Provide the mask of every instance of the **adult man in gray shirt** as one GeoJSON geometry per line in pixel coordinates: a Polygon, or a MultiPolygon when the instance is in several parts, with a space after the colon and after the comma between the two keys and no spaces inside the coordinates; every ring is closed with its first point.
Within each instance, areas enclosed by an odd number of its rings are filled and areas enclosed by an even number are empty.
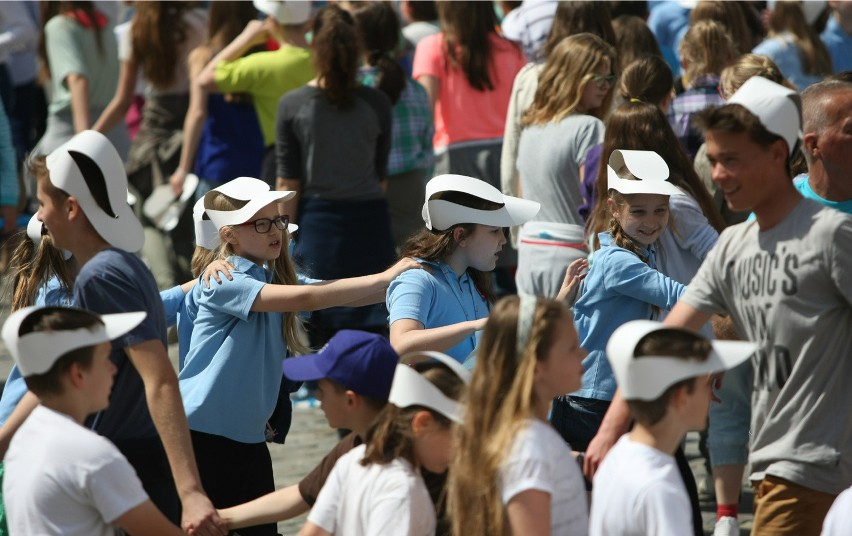
{"type": "Polygon", "coordinates": [[[761,345],[754,357],[755,374],[752,409],[751,481],[755,488],[754,534],[819,534],[823,519],[837,494],[852,484],[852,390],[848,385],[852,370],[852,217],[801,197],[791,181],[788,163],[801,131],[800,100],[795,92],[756,76],[748,81],[725,106],[701,112],[700,121],[704,129],[714,182],[720,187],[731,210],[752,210],[757,219],[728,228],[721,236],[681,300],[664,322],[669,325],[699,329],[713,313],[729,314],[739,332],[761,345]]]}

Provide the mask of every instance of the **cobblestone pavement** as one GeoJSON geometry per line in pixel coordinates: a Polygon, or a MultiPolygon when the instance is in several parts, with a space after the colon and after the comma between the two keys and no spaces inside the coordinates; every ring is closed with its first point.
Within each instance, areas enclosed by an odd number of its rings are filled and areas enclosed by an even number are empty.
{"type": "MultiPolygon", "coordinates": [[[[337,433],[329,428],[320,408],[298,405],[294,410],[292,427],[285,445],[269,444],[277,489],[297,482],[312,469],[333,446],[337,440],[337,433]]],[[[698,434],[692,433],[687,437],[686,452],[699,485],[707,474],[698,452],[698,434]]],[[[749,536],[751,524],[752,494],[750,488],[744,487],[743,497],[740,503],[742,536],[749,536]]],[[[715,504],[712,497],[702,493],[701,500],[705,532],[712,535],[715,518],[715,504]]],[[[279,532],[285,536],[295,535],[304,522],[304,516],[285,522],[279,523],[279,532]]],[[[5,381],[12,364],[10,356],[0,340],[0,380],[5,381]]],[[[8,304],[3,302],[0,306],[0,325],[8,315],[8,304]]],[[[170,356],[175,364],[177,359],[177,345],[171,345],[169,349],[170,356]]]]}

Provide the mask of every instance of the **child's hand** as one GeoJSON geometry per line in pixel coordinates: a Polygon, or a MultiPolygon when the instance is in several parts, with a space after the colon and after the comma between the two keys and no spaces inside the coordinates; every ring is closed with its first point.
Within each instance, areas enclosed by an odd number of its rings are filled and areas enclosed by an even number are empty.
{"type": "Polygon", "coordinates": [[[573,306],[576,300],[580,284],[586,276],[589,264],[586,259],[577,259],[568,265],[563,283],[559,293],[555,299],[565,301],[569,306],[573,306]]]}
{"type": "Polygon", "coordinates": [[[222,282],[219,276],[220,271],[228,280],[234,280],[229,271],[235,270],[235,268],[229,261],[220,259],[214,261],[209,264],[202,274],[202,278],[207,288],[211,288],[210,279],[213,278],[220,286],[222,282]]]}
{"type": "Polygon", "coordinates": [[[420,263],[411,258],[403,258],[382,273],[383,277],[388,284],[405,271],[412,269],[420,269],[421,267],[420,263]]]}

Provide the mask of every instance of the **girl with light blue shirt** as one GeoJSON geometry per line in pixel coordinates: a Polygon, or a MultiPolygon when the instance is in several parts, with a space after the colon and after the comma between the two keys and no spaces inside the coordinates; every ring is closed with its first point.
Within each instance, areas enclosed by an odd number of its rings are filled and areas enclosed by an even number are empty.
{"type": "MultiPolygon", "coordinates": [[[[288,352],[304,353],[308,350],[300,337],[296,313],[341,305],[357,306],[380,302],[389,282],[404,271],[418,266],[413,260],[404,259],[380,274],[300,286],[288,250],[287,216],[279,214],[279,204],[293,197],[296,192],[264,191],[255,192],[249,201],[236,199],[216,190],[205,193],[203,204],[206,214],[218,230],[221,244],[217,250],[219,258],[227,258],[235,268],[230,272],[231,280],[219,285],[195,285],[187,302],[188,317],[194,325],[184,365],[179,374],[180,387],[203,485],[215,507],[223,507],[248,501],[274,490],[271,460],[265,441],[265,427],[278,399],[283,361],[288,352]]],[[[241,192],[263,181],[242,177],[228,183],[241,192]]],[[[259,530],[260,534],[275,534],[275,524],[259,530]]]]}
{"type": "Polygon", "coordinates": [[[427,228],[411,238],[403,249],[402,257],[416,257],[424,269],[405,272],[392,282],[387,293],[391,343],[400,354],[421,350],[441,351],[461,362],[473,352],[477,343],[477,332],[482,329],[494,299],[490,285],[490,274],[506,241],[504,228],[525,223],[539,213],[539,203],[505,195],[485,182],[471,177],[447,174],[436,177],[428,182],[422,214],[427,228]]]}
{"type": "Polygon", "coordinates": [[[685,194],[668,181],[669,169],[662,157],[652,151],[614,150],[609,159],[607,205],[611,216],[609,232],[599,233],[601,248],[597,251],[574,308],[574,317],[581,344],[590,354],[583,360],[584,372],[581,390],[555,400],[550,421],[575,450],[584,451],[595,434],[616,390],[616,382],[605,354],[606,343],[616,328],[627,321],[656,318],[661,310],[670,310],[685,290],[685,286],[657,271],[655,243],[666,229],[669,218],[669,197],[685,194]]]}

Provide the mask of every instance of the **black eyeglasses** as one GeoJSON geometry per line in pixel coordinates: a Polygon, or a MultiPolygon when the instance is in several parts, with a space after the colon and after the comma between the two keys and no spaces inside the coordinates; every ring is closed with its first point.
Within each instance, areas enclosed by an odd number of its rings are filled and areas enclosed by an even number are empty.
{"type": "Polygon", "coordinates": [[[592,76],[592,80],[598,88],[602,88],[608,85],[612,86],[615,82],[617,78],[615,74],[604,75],[600,75],[596,74],[592,76]]]}
{"type": "Polygon", "coordinates": [[[276,228],[282,231],[287,229],[289,222],[289,215],[282,215],[284,216],[279,216],[273,219],[263,218],[236,225],[239,226],[246,226],[253,225],[256,232],[262,234],[268,233],[274,223],[276,228]]]}

